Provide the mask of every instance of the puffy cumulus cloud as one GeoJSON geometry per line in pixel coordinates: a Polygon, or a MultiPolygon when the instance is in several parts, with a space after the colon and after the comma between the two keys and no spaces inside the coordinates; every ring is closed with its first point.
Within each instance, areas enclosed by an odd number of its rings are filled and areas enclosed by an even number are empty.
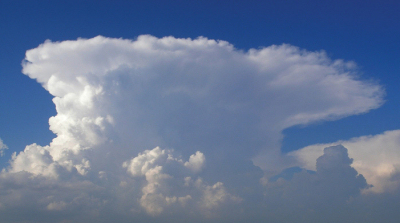
{"type": "Polygon", "coordinates": [[[55,160],[51,153],[51,151],[55,149],[48,146],[43,147],[36,144],[32,144],[27,146],[26,146],[25,150],[20,152],[18,155],[15,151],[13,154],[10,162],[10,166],[7,168],[8,172],[12,172],[14,173],[18,172],[23,171],[31,173],[36,176],[39,175],[54,178],[58,178],[60,173],[65,170],[71,172],[75,171],[81,175],[86,175],[90,167],[90,163],[87,159],[76,156],[72,159],[69,160],[70,156],[66,155],[61,159],[55,160]]]}
{"type": "Polygon", "coordinates": [[[32,213],[42,216],[52,216],[46,222],[69,220],[75,222],[111,222],[117,218],[121,222],[170,220],[175,222],[182,221],[234,219],[249,215],[262,206],[263,188],[259,182],[264,173],[269,176],[278,172],[291,164],[287,156],[282,156],[279,149],[283,129],[295,125],[334,119],[366,112],[383,104],[384,91],[380,85],[360,79],[354,63],[329,59],[324,52],[309,52],[290,45],[273,46],[243,51],[236,49],[228,42],[212,40],[202,37],[195,39],[160,38],[144,35],[134,40],[116,39],[99,36],[91,39],[57,42],[47,41],[36,48],[27,51],[23,66],[23,73],[36,80],[52,95],[57,114],[49,119],[50,129],[57,135],[47,146],[29,145],[22,151],[13,155],[9,165],[1,174],[1,211],[25,210],[25,215],[8,214],[11,223],[32,213]]]}
{"type": "Polygon", "coordinates": [[[197,151],[196,154],[191,155],[189,159],[189,161],[185,162],[184,165],[185,166],[193,171],[198,172],[202,169],[205,163],[205,158],[203,154],[199,151],[197,151]]]}
{"type": "Polygon", "coordinates": [[[33,144],[26,147],[24,151],[19,153],[18,156],[15,151],[12,156],[11,163],[9,170],[9,172],[15,172],[26,171],[31,173],[35,175],[41,175],[46,176],[57,177],[56,168],[57,170],[57,164],[53,162],[53,160],[46,147],[42,147],[35,144],[33,144]]]}
{"type": "Polygon", "coordinates": [[[123,167],[134,177],[145,177],[146,185],[142,189],[142,195],[140,199],[141,206],[151,215],[160,215],[165,207],[178,204],[183,207],[187,206],[192,199],[198,204],[192,204],[208,210],[208,212],[229,200],[241,201],[239,198],[228,193],[221,182],[218,182],[212,186],[206,185],[200,177],[194,183],[192,179],[194,172],[199,172],[205,160],[204,155],[198,151],[190,157],[189,161],[185,162],[181,159],[173,157],[172,151],[162,150],[158,147],[151,150],[147,150],[130,160],[123,163],[123,167]]]}
{"type": "Polygon", "coordinates": [[[4,150],[8,149],[7,145],[3,143],[3,142],[0,138],[0,157],[3,156],[4,156],[4,150]]]}
{"type": "Polygon", "coordinates": [[[289,156],[295,157],[301,167],[315,171],[316,165],[315,159],[323,153],[323,148],[331,145],[340,144],[348,148],[349,154],[354,160],[352,166],[367,179],[368,183],[374,185],[364,192],[369,192],[380,193],[394,191],[400,186],[400,180],[397,176],[400,172],[400,130],[394,130],[392,131],[387,131],[381,134],[377,135],[364,136],[351,139],[347,141],[340,141],[328,144],[320,144],[308,146],[299,150],[289,153],[289,156]]]}

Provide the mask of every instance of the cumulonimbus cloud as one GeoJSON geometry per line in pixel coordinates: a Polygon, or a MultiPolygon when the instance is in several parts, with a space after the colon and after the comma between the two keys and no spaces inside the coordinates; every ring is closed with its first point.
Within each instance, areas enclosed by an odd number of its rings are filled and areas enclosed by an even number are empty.
{"type": "MultiPolygon", "coordinates": [[[[202,37],[195,39],[180,39],[172,37],[158,38],[144,34],[135,40],[107,38],[100,36],[91,39],[57,42],[47,41],[36,48],[27,51],[23,66],[23,73],[36,80],[52,95],[58,113],[49,119],[50,129],[57,135],[48,146],[30,145],[23,151],[13,155],[10,166],[1,174],[11,182],[18,182],[20,174],[29,174],[37,184],[38,179],[57,185],[61,182],[68,182],[69,188],[80,188],[81,194],[67,192],[35,195],[47,197],[40,200],[43,207],[48,211],[72,210],[81,204],[96,210],[113,205],[128,213],[146,213],[156,217],[167,209],[173,212],[187,207],[194,213],[208,213],[203,216],[216,216],[213,212],[226,210],[221,206],[246,204],[246,196],[256,192],[244,189],[247,182],[258,182],[262,174],[260,170],[276,172],[287,166],[289,162],[279,152],[282,130],[291,126],[325,120],[331,120],[368,111],[379,107],[383,102],[384,91],[380,85],[359,78],[356,65],[352,62],[329,59],[324,52],[309,52],[287,44],[243,51],[236,49],[229,42],[212,40],[202,37]],[[237,180],[238,173],[248,181],[237,180]],[[248,162],[252,159],[256,166],[248,162]]],[[[2,201],[4,207],[20,204],[10,196],[7,204],[2,201]]],[[[30,190],[24,190],[21,196],[28,196],[30,190]]]]}
{"type": "Polygon", "coordinates": [[[53,96],[58,114],[50,119],[50,128],[57,136],[50,146],[63,148],[52,150],[52,155],[56,160],[64,157],[60,151],[77,153],[82,150],[111,142],[119,148],[128,149],[128,155],[132,150],[138,152],[158,146],[186,150],[218,149],[240,151],[241,155],[254,157],[266,149],[278,151],[281,131],[290,126],[362,113],[381,106],[384,92],[380,86],[366,81],[359,80],[354,63],[340,60],[331,61],[324,52],[309,52],[289,45],[273,46],[257,50],[253,48],[246,52],[239,51],[227,42],[211,40],[202,37],[194,40],[169,37],[159,39],[151,36],[139,36],[136,41],[108,38],[99,36],[92,39],[79,39],[75,41],[53,42],[48,41],[34,49],[27,51],[23,72],[41,83],[53,96]]]}

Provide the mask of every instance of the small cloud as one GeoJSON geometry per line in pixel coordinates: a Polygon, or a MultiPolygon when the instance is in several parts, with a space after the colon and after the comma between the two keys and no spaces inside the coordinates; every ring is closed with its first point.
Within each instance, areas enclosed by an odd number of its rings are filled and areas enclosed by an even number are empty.
{"type": "Polygon", "coordinates": [[[205,158],[204,154],[199,151],[196,152],[196,153],[190,156],[189,161],[186,162],[185,161],[184,166],[190,169],[195,172],[199,172],[204,166],[205,162],[205,158]]]}
{"type": "Polygon", "coordinates": [[[68,204],[63,201],[59,201],[61,202],[54,202],[50,203],[47,207],[48,210],[55,211],[61,211],[66,209],[67,205],[68,204]]]}
{"type": "Polygon", "coordinates": [[[7,148],[8,150],[7,144],[6,146],[0,138],[0,157],[4,156],[4,152],[7,148]]]}

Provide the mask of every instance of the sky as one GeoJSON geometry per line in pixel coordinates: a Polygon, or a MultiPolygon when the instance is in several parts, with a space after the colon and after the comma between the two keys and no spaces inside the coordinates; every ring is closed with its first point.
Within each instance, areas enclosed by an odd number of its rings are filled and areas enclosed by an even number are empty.
{"type": "Polygon", "coordinates": [[[399,74],[400,3],[396,1],[207,1],[23,1],[0,0],[0,169],[0,215],[3,222],[258,222],[395,222],[399,218],[400,168],[399,74]]]}

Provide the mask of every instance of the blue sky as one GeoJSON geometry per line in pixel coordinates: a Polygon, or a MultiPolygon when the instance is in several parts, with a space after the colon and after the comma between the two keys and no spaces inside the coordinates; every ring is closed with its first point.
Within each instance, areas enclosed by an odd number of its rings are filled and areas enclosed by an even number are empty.
{"type": "MultiPolygon", "coordinates": [[[[47,40],[54,42],[83,38],[88,39],[98,36],[136,40],[138,36],[147,34],[160,39],[166,36],[195,39],[201,36],[213,40],[223,40],[235,47],[235,52],[243,56],[250,49],[261,50],[272,45],[289,44],[299,50],[293,53],[302,56],[301,49],[310,52],[326,52],[325,58],[357,63],[357,67],[349,81],[355,80],[362,90],[378,86],[382,88],[382,106],[377,100],[374,105],[357,108],[353,111],[339,112],[310,121],[299,121],[281,128],[264,139],[256,132],[239,130],[227,131],[229,121],[215,122],[221,125],[220,133],[226,140],[214,139],[209,126],[193,128],[198,131],[210,131],[210,135],[198,133],[199,137],[207,137],[208,141],[190,134],[181,134],[196,125],[196,121],[185,125],[167,115],[154,114],[160,138],[166,137],[165,129],[176,128],[177,133],[171,133],[171,138],[161,140],[159,145],[155,143],[158,139],[151,139],[154,143],[140,142],[141,148],[129,154],[130,158],[158,146],[168,148],[183,156],[183,165],[195,172],[201,169],[204,161],[196,151],[217,142],[223,148],[214,153],[203,150],[207,166],[203,178],[207,183],[201,184],[205,195],[213,188],[233,203],[248,202],[243,194],[235,194],[239,189],[230,186],[229,179],[217,179],[225,173],[213,174],[211,168],[224,168],[218,163],[227,161],[217,156],[224,156],[231,144],[242,144],[235,141],[239,135],[244,137],[243,144],[250,142],[250,135],[254,133],[254,146],[276,147],[284,153],[299,151],[295,163],[289,164],[285,161],[273,168],[259,164],[251,165],[241,161],[239,167],[257,172],[254,176],[271,177],[270,172],[277,176],[284,168],[296,165],[306,169],[323,154],[322,150],[313,150],[315,144],[332,145],[339,141],[348,149],[350,158],[362,161],[374,159],[360,154],[359,145],[368,142],[361,137],[370,136],[370,145],[378,137],[390,137],[383,132],[400,129],[400,123],[398,118],[400,94],[398,88],[400,64],[399,49],[400,29],[400,3],[396,1],[241,1],[103,1],[18,1],[1,0],[0,5],[0,87],[0,139],[9,147],[0,159],[2,168],[9,168],[8,173],[17,173],[20,169],[35,176],[47,175],[18,167],[17,160],[11,167],[8,163],[13,152],[20,152],[33,143],[46,147],[56,136],[49,128],[49,117],[57,115],[52,98],[59,93],[50,93],[32,78],[41,76],[39,71],[27,71],[23,74],[21,65],[27,50],[36,48],[47,40]],[[217,182],[223,182],[226,187],[223,192],[217,182]],[[189,145],[193,147],[189,150],[181,149],[189,145]],[[313,157],[313,161],[309,161],[305,156],[313,157]],[[188,159],[193,153],[193,161],[188,159]]],[[[248,158],[258,157],[256,163],[269,157],[278,163],[279,157],[253,149],[247,155],[245,150],[237,149],[231,159],[236,160],[242,156],[248,158]]],[[[367,167],[352,165],[356,170],[364,175],[369,184],[377,179],[367,167]]],[[[72,202],[56,200],[48,203],[47,209],[63,210],[72,202]]],[[[237,127],[254,126],[244,122],[248,114],[256,111],[250,109],[237,119],[237,127]]],[[[124,166],[132,176],[136,176],[133,159],[124,166]]],[[[214,220],[227,215],[224,211],[233,210],[230,206],[215,215],[207,212],[214,220]]],[[[74,167],[82,176],[86,175],[85,162],[74,167]]],[[[161,101],[153,101],[160,104],[152,108],[171,109],[161,101]]],[[[124,140],[126,127],[121,125],[121,131],[115,130],[124,140]]],[[[142,208],[153,216],[152,221],[158,221],[152,212],[141,202],[142,208]]],[[[280,189],[276,184],[268,184],[267,188],[272,191],[280,189]]],[[[231,88],[225,84],[221,91],[211,91],[216,95],[231,88]]],[[[363,190],[367,187],[358,180],[353,183],[363,190]]],[[[53,214],[49,215],[42,211],[40,217],[54,219],[53,214]]],[[[235,96],[227,97],[221,96],[221,101],[229,102],[235,96]]],[[[81,158],[94,163],[84,151],[81,158]]],[[[246,90],[253,89],[244,87],[238,94],[247,95],[246,90]]],[[[190,116],[190,110],[179,114],[183,117],[190,116]]],[[[147,215],[140,213],[138,219],[147,219],[147,215]]],[[[192,102],[202,111],[201,102],[192,102]]],[[[10,215],[9,222],[17,222],[16,218],[10,215]]],[[[24,209],[14,203],[14,210],[24,209]]],[[[397,172],[392,170],[390,177],[396,176],[397,172]]],[[[270,119],[261,117],[253,122],[270,119]]],[[[64,130],[55,128],[58,132],[61,136],[64,130]]],[[[355,96],[371,98],[360,93],[355,96]]],[[[141,138],[150,137],[154,133],[149,133],[141,138]]],[[[258,111],[266,112],[259,107],[254,106],[258,111]]],[[[298,175],[297,183],[304,181],[298,175]]],[[[201,63],[198,70],[206,69],[201,63]]],[[[247,72],[252,72],[250,68],[242,68],[247,72]]],[[[394,185],[390,191],[398,191],[394,185]]],[[[269,131],[274,132],[270,127],[264,127],[269,131]]],[[[151,97],[140,100],[151,101],[151,97]]],[[[178,83],[180,79],[170,78],[178,83]]],[[[311,106],[314,99],[310,95],[311,106]]],[[[129,141],[122,145],[125,149],[129,141]]],[[[397,165],[394,159],[390,164],[397,165]]],[[[374,198],[361,198],[370,201],[374,198]]],[[[286,187],[296,188],[294,184],[286,187]]],[[[338,158],[339,162],[348,162],[338,158]]],[[[378,193],[385,193],[386,188],[378,193]]],[[[145,40],[153,43],[151,38],[145,40]]],[[[177,102],[171,99],[170,104],[177,102]]],[[[0,211],[2,206],[0,198],[0,211]]]]}

